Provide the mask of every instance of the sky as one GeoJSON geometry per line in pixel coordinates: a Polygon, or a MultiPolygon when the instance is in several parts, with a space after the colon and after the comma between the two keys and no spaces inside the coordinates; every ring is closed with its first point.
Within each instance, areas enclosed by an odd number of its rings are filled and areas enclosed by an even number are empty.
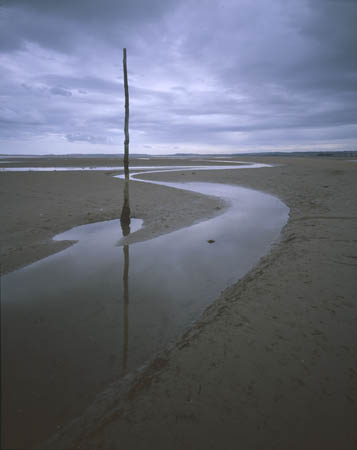
{"type": "Polygon", "coordinates": [[[357,150],[357,0],[100,0],[0,0],[0,153],[15,154],[104,153],[123,154],[124,99],[122,49],[127,47],[127,56],[130,102],[130,151],[134,153],[165,154],[184,153],[232,153],[266,151],[290,151],[357,150]]]}

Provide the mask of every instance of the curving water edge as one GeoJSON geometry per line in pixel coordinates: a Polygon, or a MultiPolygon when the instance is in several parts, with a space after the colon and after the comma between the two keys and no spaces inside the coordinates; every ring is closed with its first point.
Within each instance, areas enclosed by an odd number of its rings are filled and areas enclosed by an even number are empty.
{"type": "MultiPolygon", "coordinates": [[[[287,219],[288,209],[277,198],[253,190],[213,183],[156,183],[222,197],[232,205],[223,215],[149,241],[131,245],[127,250],[117,246],[121,236],[119,220],[76,227],[55,238],[79,240],[78,244],[4,277],[3,282],[7,318],[5,327],[8,355],[18,355],[28,335],[33,339],[28,354],[7,363],[7,380],[14,395],[6,401],[15,403],[11,421],[16,425],[14,432],[25,427],[35,413],[43,418],[41,428],[48,426],[48,436],[61,419],[60,425],[81,414],[94,396],[120,375],[125,375],[143,365],[150,357],[173,341],[198,318],[203,311],[218,295],[220,291],[242,277],[269,249],[287,219]],[[129,297],[126,303],[123,294],[123,276],[126,259],[128,264],[129,284],[129,297]],[[23,402],[36,405],[36,410],[18,408],[16,398],[23,402]],[[63,398],[63,392],[77,401],[75,407],[63,398]],[[26,380],[13,379],[13,374],[20,372],[26,375],[26,380]],[[54,405],[62,405],[53,417],[48,417],[54,405]],[[30,301],[24,302],[24,293],[29,293],[30,301]],[[46,278],[46,286],[38,282],[46,278]],[[53,397],[53,391],[62,393],[53,397]],[[54,345],[58,353],[53,355],[54,345]],[[103,289],[107,294],[103,300],[103,289]],[[235,239],[238,231],[240,239],[235,239]]],[[[28,439],[35,443],[45,438],[36,435],[32,425],[28,439]]],[[[133,228],[140,227],[140,222],[133,222],[133,228]]]]}

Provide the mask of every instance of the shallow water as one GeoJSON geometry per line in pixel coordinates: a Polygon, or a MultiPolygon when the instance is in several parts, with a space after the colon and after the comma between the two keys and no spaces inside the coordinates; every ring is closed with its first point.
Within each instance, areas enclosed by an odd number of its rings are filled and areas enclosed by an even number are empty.
{"type": "MultiPolygon", "coordinates": [[[[159,170],[215,170],[234,169],[253,168],[270,167],[270,165],[261,163],[247,163],[238,165],[236,160],[234,164],[228,165],[202,165],[204,166],[196,165],[177,165],[143,166],[130,166],[130,170],[155,170],[155,172],[159,170]]],[[[124,171],[123,166],[66,166],[60,167],[62,166],[46,167],[43,166],[39,167],[0,167],[0,172],[25,172],[38,171],[42,172],[55,171],[119,171],[124,171]]]]}
{"type": "MultiPolygon", "coordinates": [[[[244,275],[270,247],[287,220],[288,209],[278,199],[263,193],[235,186],[210,183],[163,183],[159,183],[225,198],[232,205],[225,213],[215,218],[151,240],[122,247],[119,241],[122,235],[119,220],[81,226],[56,236],[56,240],[78,240],[79,242],[63,251],[2,277],[2,358],[3,400],[3,430],[6,442],[16,448],[32,445],[45,439],[60,426],[79,415],[108,384],[128,372],[138,367],[180,335],[225,288],[244,275]]],[[[141,227],[141,220],[132,220],[132,232],[141,227]]]]}

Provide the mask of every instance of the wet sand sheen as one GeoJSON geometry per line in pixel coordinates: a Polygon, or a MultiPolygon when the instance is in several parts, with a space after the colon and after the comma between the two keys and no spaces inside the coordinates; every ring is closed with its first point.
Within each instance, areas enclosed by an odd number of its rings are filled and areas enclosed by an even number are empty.
{"type": "Polygon", "coordinates": [[[7,323],[3,328],[8,346],[5,355],[12,355],[7,362],[8,403],[12,409],[8,414],[9,441],[18,435],[15,429],[23,428],[22,438],[33,444],[45,438],[59,426],[80,413],[96,393],[112,380],[143,363],[148,357],[174,339],[197,317],[207,304],[215,299],[220,290],[244,274],[269,248],[287,217],[287,209],[279,200],[263,193],[225,185],[175,183],[176,187],[183,187],[207,194],[222,196],[233,204],[225,214],[194,226],[156,239],[126,247],[127,255],[117,245],[121,235],[118,221],[79,227],[57,236],[57,239],[80,240],[77,244],[64,251],[7,276],[3,281],[7,323]],[[129,304],[123,300],[122,274],[125,269],[125,259],[129,254],[129,304]],[[29,424],[33,415],[44,417],[40,430],[29,424]],[[20,351],[30,335],[32,340],[23,356],[20,351]],[[47,285],[40,285],[45,277],[47,285]],[[26,374],[26,380],[21,379],[21,374],[26,374]],[[207,240],[215,240],[211,246],[207,240]],[[26,292],[28,303],[24,302],[26,292]]]}

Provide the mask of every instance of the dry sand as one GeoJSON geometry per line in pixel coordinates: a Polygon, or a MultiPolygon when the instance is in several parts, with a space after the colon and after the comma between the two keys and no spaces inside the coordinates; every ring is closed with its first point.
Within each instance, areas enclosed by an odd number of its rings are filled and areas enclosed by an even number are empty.
{"type": "MultiPolygon", "coordinates": [[[[145,369],[136,375],[114,385],[96,399],[92,407],[76,422],[65,428],[42,448],[125,449],[298,449],[351,450],[357,447],[357,164],[328,158],[253,158],[259,162],[271,162],[282,165],[268,169],[185,173],[186,180],[213,181],[231,183],[262,190],[277,196],[290,207],[290,219],[282,233],[281,239],[250,273],[223,293],[191,330],[172,348],[161,354],[145,369]]],[[[49,230],[39,231],[38,238],[62,230],[55,228],[60,218],[68,213],[68,203],[76,205],[72,211],[77,216],[63,219],[60,226],[84,223],[89,212],[94,220],[115,217],[117,210],[115,180],[100,174],[77,175],[70,184],[71,173],[66,176],[61,208],[59,203],[60,195],[56,193],[48,205],[49,230]],[[55,222],[49,217],[57,213],[55,222]]],[[[213,212],[218,205],[212,198],[203,206],[204,199],[191,193],[173,192],[166,188],[141,185],[137,192],[135,212],[149,223],[166,210],[168,223],[173,213],[177,228],[213,212]],[[165,197],[172,194],[181,203],[185,194],[187,202],[196,201],[202,206],[199,214],[185,219],[186,210],[177,211],[165,197]],[[140,195],[147,195],[148,204],[140,202],[140,195]]],[[[22,190],[29,197],[29,214],[44,204],[30,190],[35,180],[28,179],[22,190]]],[[[155,179],[183,179],[182,174],[155,175],[155,179]]],[[[165,231],[157,218],[151,227],[152,233],[165,231]]],[[[45,183],[37,188],[38,197],[49,190],[45,183]]],[[[15,265],[22,264],[19,256],[15,265]]]]}

